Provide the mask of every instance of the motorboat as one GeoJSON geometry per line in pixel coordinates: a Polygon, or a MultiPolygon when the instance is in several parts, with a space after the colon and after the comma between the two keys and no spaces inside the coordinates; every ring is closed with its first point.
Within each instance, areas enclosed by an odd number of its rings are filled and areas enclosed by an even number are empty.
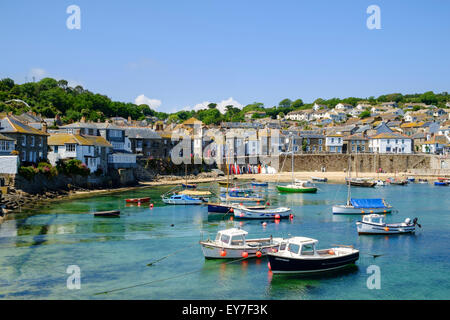
{"type": "Polygon", "coordinates": [[[439,186],[448,186],[450,184],[450,180],[446,178],[439,177],[437,181],[434,182],[434,185],[439,186]]]}
{"type": "Polygon", "coordinates": [[[359,215],[369,213],[377,213],[386,214],[392,212],[392,206],[386,203],[384,199],[356,199],[352,198],[344,205],[336,205],[332,207],[333,214],[355,214],[359,215]]]}
{"type": "Polygon", "coordinates": [[[233,207],[233,211],[235,218],[248,219],[276,219],[291,218],[291,209],[286,207],[270,208],[259,210],[252,209],[248,207],[241,205],[233,207]]]}
{"type": "Polygon", "coordinates": [[[416,225],[420,227],[422,226],[417,223],[417,217],[412,222],[410,218],[405,219],[405,221],[401,223],[389,224],[385,223],[385,219],[384,215],[374,214],[364,215],[362,221],[356,222],[358,234],[384,234],[382,235],[391,234],[414,233],[416,229],[416,225]]]}
{"type": "Polygon", "coordinates": [[[291,193],[315,193],[317,192],[317,188],[312,182],[305,180],[295,180],[293,184],[285,185],[278,185],[277,188],[280,192],[291,193]]]}
{"type": "Polygon", "coordinates": [[[281,273],[312,273],[330,271],[352,265],[359,259],[359,251],[351,246],[341,246],[328,249],[324,249],[320,250],[317,248],[318,240],[305,237],[293,237],[283,240],[275,252],[268,252],[269,268],[274,274],[281,273]]]}
{"type": "Polygon", "coordinates": [[[418,183],[421,184],[427,184],[430,182],[426,179],[418,179],[418,183]]]}
{"type": "Polygon", "coordinates": [[[415,180],[415,177],[413,176],[409,176],[408,178],[407,176],[407,180],[410,182],[413,182],[414,184],[415,180]]]}
{"type": "Polygon", "coordinates": [[[377,180],[375,181],[376,185],[377,186],[387,186],[387,182],[382,180],[377,180]]]}
{"type": "Polygon", "coordinates": [[[109,211],[101,211],[95,212],[92,214],[96,217],[120,217],[120,210],[111,210],[109,211]]]}
{"type": "Polygon", "coordinates": [[[325,177],[323,178],[317,177],[311,177],[312,181],[317,182],[326,182],[329,180],[325,177]]]}
{"type": "Polygon", "coordinates": [[[199,205],[203,203],[203,199],[198,198],[194,198],[190,196],[183,194],[173,194],[173,195],[169,197],[165,196],[162,196],[162,200],[165,204],[180,205],[199,205]]]}
{"type": "Polygon", "coordinates": [[[282,238],[274,238],[271,236],[266,238],[246,239],[248,232],[239,228],[232,228],[230,229],[222,230],[217,233],[215,240],[208,239],[200,241],[205,259],[230,259],[251,258],[264,256],[274,248],[278,247],[282,238]]]}
{"type": "Polygon", "coordinates": [[[151,198],[149,197],[145,197],[143,198],[139,198],[125,199],[126,203],[134,203],[132,204],[137,203],[144,203],[149,202],[151,198]]]}

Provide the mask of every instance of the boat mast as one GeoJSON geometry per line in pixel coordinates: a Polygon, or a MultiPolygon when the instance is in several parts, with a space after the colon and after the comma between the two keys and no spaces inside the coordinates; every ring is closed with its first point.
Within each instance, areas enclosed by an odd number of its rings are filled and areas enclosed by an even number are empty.
{"type": "Polygon", "coordinates": [[[291,163],[292,179],[292,183],[295,184],[294,173],[294,157],[293,140],[293,134],[291,134],[291,163]]]}
{"type": "Polygon", "coordinates": [[[347,204],[349,207],[351,200],[350,202],[351,196],[351,175],[350,170],[351,172],[351,153],[348,159],[348,178],[347,182],[348,188],[347,200],[347,204]]]}

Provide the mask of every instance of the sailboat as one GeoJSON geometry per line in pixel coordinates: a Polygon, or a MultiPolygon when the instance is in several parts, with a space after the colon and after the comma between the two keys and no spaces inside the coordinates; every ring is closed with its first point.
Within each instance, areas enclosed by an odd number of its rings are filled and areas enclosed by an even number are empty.
{"type": "Polygon", "coordinates": [[[291,161],[292,183],[287,185],[277,185],[277,189],[281,192],[290,193],[315,193],[317,192],[317,188],[312,182],[305,180],[298,180],[294,178],[294,156],[293,139],[291,139],[291,146],[292,152],[291,161]]]}
{"type": "Polygon", "coordinates": [[[346,181],[348,188],[347,197],[347,201],[345,205],[336,205],[332,207],[333,214],[356,214],[360,215],[369,214],[384,214],[392,212],[392,206],[386,203],[384,199],[359,199],[351,198],[351,184],[350,173],[351,169],[350,162],[350,156],[349,159],[349,176],[346,181]]]}
{"type": "Polygon", "coordinates": [[[185,178],[186,182],[184,183],[182,183],[182,187],[188,189],[196,189],[197,187],[197,185],[195,184],[189,184],[187,178],[187,164],[185,164],[185,178]]]}

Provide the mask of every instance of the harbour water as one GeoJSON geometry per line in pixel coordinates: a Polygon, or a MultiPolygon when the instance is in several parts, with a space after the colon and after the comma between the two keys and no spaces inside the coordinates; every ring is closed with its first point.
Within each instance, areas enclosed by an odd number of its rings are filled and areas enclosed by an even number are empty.
{"type": "Polygon", "coordinates": [[[417,216],[422,227],[415,235],[379,236],[358,236],[355,224],[361,216],[334,216],[331,212],[332,204],[345,203],[347,194],[346,185],[318,183],[318,194],[279,194],[272,182],[268,188],[259,188],[272,204],[292,207],[295,216],[292,221],[268,222],[265,228],[260,221],[232,221],[227,217],[208,218],[207,206],[165,206],[158,196],[170,187],[156,187],[118,194],[105,195],[82,199],[60,201],[19,214],[0,225],[0,299],[448,299],[450,295],[450,188],[416,184],[370,188],[353,188],[352,197],[381,197],[399,211],[387,216],[388,222],[400,222],[417,216]],[[337,244],[352,245],[360,250],[360,257],[355,266],[335,273],[305,277],[276,275],[269,272],[266,258],[235,262],[204,259],[198,242],[202,237],[214,237],[217,230],[238,226],[249,232],[249,237],[301,235],[318,239],[321,249],[337,244]],[[81,271],[81,289],[67,289],[67,271],[69,265],[77,265],[81,271]],[[367,270],[373,264],[380,268],[381,289],[368,289],[367,282],[370,275],[367,270]],[[153,205],[125,206],[125,198],[151,196],[153,205]],[[118,209],[122,212],[121,218],[98,218],[88,212],[118,209]]]}

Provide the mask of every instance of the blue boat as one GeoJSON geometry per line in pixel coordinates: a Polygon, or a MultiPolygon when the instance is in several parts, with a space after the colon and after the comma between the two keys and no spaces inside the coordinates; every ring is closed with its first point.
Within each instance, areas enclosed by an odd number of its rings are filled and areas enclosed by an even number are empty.
{"type": "Polygon", "coordinates": [[[448,182],[442,181],[436,181],[435,180],[434,185],[439,186],[448,186],[449,184],[448,182]]]}
{"type": "Polygon", "coordinates": [[[268,182],[251,182],[252,187],[253,186],[257,186],[264,187],[268,186],[268,182]]]}

